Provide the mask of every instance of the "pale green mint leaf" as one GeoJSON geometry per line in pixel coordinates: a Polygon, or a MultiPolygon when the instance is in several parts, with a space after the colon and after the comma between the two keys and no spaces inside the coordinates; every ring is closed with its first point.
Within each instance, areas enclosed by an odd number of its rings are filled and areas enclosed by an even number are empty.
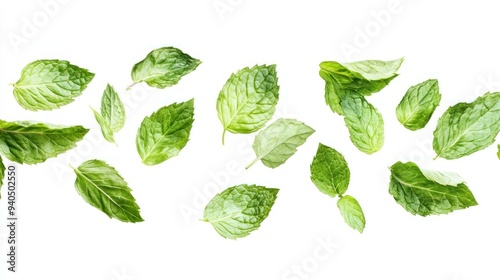
{"type": "Polygon", "coordinates": [[[10,160],[19,163],[34,164],[44,162],[46,159],[54,157],[75,147],[77,142],[82,140],[89,130],[81,126],[72,126],[68,127],[39,123],[35,123],[23,121],[13,122],[7,122],[0,119],[0,152],[10,160]]]}
{"type": "Polygon", "coordinates": [[[368,80],[382,80],[390,78],[393,78],[404,60],[404,58],[400,58],[395,60],[390,61],[370,60],[361,61],[350,63],[344,63],[343,65],[352,72],[360,74],[364,78],[368,80]]]}
{"type": "Polygon", "coordinates": [[[366,222],[364,214],[360,205],[356,199],[351,196],[347,195],[342,197],[337,201],[337,205],[346,223],[352,228],[362,233],[365,227],[366,222]]]}
{"type": "Polygon", "coordinates": [[[435,176],[433,180],[429,180],[415,163],[410,162],[406,163],[397,162],[390,168],[391,174],[389,192],[402,207],[407,211],[415,215],[425,216],[429,215],[446,214],[458,210],[467,208],[478,204],[470,190],[463,182],[456,185],[445,185],[438,182],[435,176]]]}
{"type": "Polygon", "coordinates": [[[236,73],[231,75],[219,94],[216,106],[219,118],[223,126],[223,132],[222,141],[224,144],[224,135],[226,131],[233,133],[252,133],[262,128],[272,117],[275,111],[275,107],[278,101],[279,95],[279,90],[277,74],[275,65],[257,65],[251,68],[245,68],[240,70],[236,73]]]}
{"type": "Polygon", "coordinates": [[[255,160],[246,167],[247,169],[260,159],[264,165],[271,168],[275,168],[285,163],[287,159],[291,157],[296,152],[298,147],[305,143],[306,139],[315,132],[312,128],[299,121],[292,119],[279,119],[274,122],[259,132],[260,133],[256,136],[252,146],[257,156],[255,160]]]}
{"type": "Polygon", "coordinates": [[[463,178],[459,175],[455,173],[451,172],[444,172],[429,170],[421,169],[422,174],[429,180],[437,183],[443,185],[457,186],[460,184],[465,184],[465,182],[463,178]]]}
{"type": "Polygon", "coordinates": [[[5,176],[6,168],[3,162],[3,160],[1,156],[0,157],[0,199],[1,197],[1,189],[3,185],[3,181],[5,176]]]}
{"type": "Polygon", "coordinates": [[[438,81],[434,79],[430,79],[409,88],[396,109],[396,116],[400,123],[406,128],[414,131],[423,128],[427,124],[435,110],[439,104],[441,99],[441,95],[439,92],[439,88],[438,81]]]}
{"type": "Polygon", "coordinates": [[[436,158],[441,157],[447,159],[456,159],[486,148],[495,142],[495,138],[500,130],[500,91],[493,93],[487,93],[470,103],[459,103],[447,109],[438,121],[437,126],[434,132],[433,148],[437,154],[436,158]]]}
{"type": "Polygon", "coordinates": [[[498,148],[497,156],[500,160],[500,144],[496,147],[498,148]]]}
{"type": "Polygon", "coordinates": [[[152,51],[147,55],[145,59],[134,65],[131,74],[132,79],[134,83],[129,88],[138,83],[145,82],[152,87],[163,89],[174,85],[178,83],[182,77],[193,71],[201,64],[200,60],[196,59],[176,48],[172,47],[163,47],[152,51]]]}
{"type": "Polygon", "coordinates": [[[345,91],[367,96],[379,91],[389,84],[389,82],[397,76],[396,74],[389,78],[378,80],[369,80],[363,77],[361,74],[351,71],[341,64],[333,61],[327,61],[320,63],[320,76],[327,82],[333,82],[334,90],[339,96],[341,98],[340,92],[345,91]]]}
{"type": "Polygon", "coordinates": [[[81,95],[95,75],[87,70],[71,64],[67,61],[59,60],[37,60],[24,67],[21,73],[21,77],[14,85],[14,96],[18,103],[24,108],[32,111],[57,109],[64,105],[71,103],[77,97],[81,95]]]}
{"type": "Polygon", "coordinates": [[[105,90],[101,99],[101,113],[98,112],[92,108],[91,108],[94,114],[96,120],[99,124],[101,128],[101,131],[104,137],[108,142],[115,143],[114,134],[123,128],[125,122],[126,116],[125,110],[124,106],[114,88],[108,84],[105,90]]]}
{"type": "Polygon", "coordinates": [[[366,96],[370,95],[383,89],[393,79],[398,76],[397,71],[403,61],[403,58],[391,61],[368,60],[342,64],[334,61],[325,61],[320,64],[320,75],[327,83],[331,83],[330,88],[327,88],[326,93],[331,96],[326,98],[328,104],[334,112],[341,114],[338,110],[339,105],[331,102],[340,102],[341,96],[346,91],[366,96]],[[333,97],[336,93],[337,97],[333,97]]]}
{"type": "Polygon", "coordinates": [[[170,158],[178,155],[187,143],[189,139],[190,133],[194,119],[194,98],[186,102],[172,104],[161,108],[150,116],[145,118],[141,124],[137,134],[136,141],[137,150],[144,164],[149,165],[155,165],[161,163],[170,158]]]}
{"type": "Polygon", "coordinates": [[[108,84],[103,94],[101,101],[101,113],[102,117],[106,120],[112,132],[116,132],[120,131],[123,127],[125,123],[126,118],[126,114],[124,106],[119,96],[112,86],[108,84]]]}
{"type": "Polygon", "coordinates": [[[311,179],[318,189],[322,192],[332,197],[339,195],[343,195],[346,191],[348,187],[350,179],[350,171],[344,156],[334,149],[320,143],[315,156],[310,167],[311,179]]]}
{"type": "Polygon", "coordinates": [[[121,221],[134,223],[143,221],[139,211],[139,206],[136,204],[135,199],[131,194],[131,190],[125,181],[115,168],[100,160],[90,160],[81,164],[78,168],[74,169],[77,177],[75,183],[75,187],[77,191],[86,202],[103,212],[111,218],[115,218],[121,221]]]}
{"type": "Polygon", "coordinates": [[[258,229],[263,221],[267,218],[276,199],[279,189],[269,188],[253,185],[242,184],[237,186],[231,187],[218,194],[209,202],[205,208],[203,221],[210,222],[216,231],[224,238],[235,239],[247,236],[253,231],[258,229]]]}
{"type": "Polygon", "coordinates": [[[380,150],[384,143],[384,123],[381,115],[376,108],[373,107],[364,97],[355,95],[347,96],[341,101],[342,108],[344,115],[344,120],[350,134],[350,138],[353,144],[361,151],[367,154],[371,154],[380,150]]]}
{"type": "Polygon", "coordinates": [[[91,107],[92,112],[93,110],[94,116],[99,125],[101,129],[101,132],[104,137],[107,141],[111,143],[115,143],[114,134],[108,123],[108,121],[98,112],[91,107]]]}

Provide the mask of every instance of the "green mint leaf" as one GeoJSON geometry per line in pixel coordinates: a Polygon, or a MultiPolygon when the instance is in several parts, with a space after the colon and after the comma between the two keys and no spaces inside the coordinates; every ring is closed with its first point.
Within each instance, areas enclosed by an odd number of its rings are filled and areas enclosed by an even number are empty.
{"type": "Polygon", "coordinates": [[[367,154],[372,154],[380,150],[384,143],[384,124],[382,116],[363,96],[350,95],[352,96],[347,96],[342,99],[341,104],[344,115],[344,120],[350,134],[350,138],[353,144],[361,151],[367,154]]]}
{"type": "Polygon", "coordinates": [[[3,182],[5,175],[6,168],[3,162],[3,160],[1,156],[0,157],[0,199],[1,197],[1,189],[3,185],[3,182]]]}
{"type": "Polygon", "coordinates": [[[172,104],[161,108],[150,116],[144,119],[138,131],[136,141],[137,150],[144,164],[149,165],[155,165],[161,163],[170,158],[178,155],[187,143],[189,139],[190,133],[194,119],[194,98],[186,102],[172,104]]]}
{"type": "Polygon", "coordinates": [[[404,59],[400,58],[392,61],[387,61],[369,60],[343,64],[333,61],[325,61],[320,63],[320,77],[325,80],[325,100],[333,112],[343,115],[346,125],[350,132],[351,140],[358,149],[368,154],[371,154],[380,150],[383,145],[384,139],[384,129],[382,116],[373,106],[364,99],[364,96],[370,95],[383,89],[393,79],[399,75],[396,72],[401,65],[404,59]]]}
{"type": "Polygon", "coordinates": [[[222,141],[224,144],[224,135],[226,131],[233,133],[252,133],[262,128],[272,117],[275,111],[275,107],[278,101],[279,95],[279,90],[277,74],[275,65],[257,65],[251,68],[245,68],[240,70],[236,73],[231,75],[219,94],[216,105],[219,118],[223,126],[223,132],[222,141]]]}
{"type": "Polygon", "coordinates": [[[274,122],[259,132],[260,133],[256,136],[252,146],[257,156],[257,158],[249,165],[245,168],[248,168],[260,159],[264,165],[271,168],[275,168],[285,163],[287,159],[291,157],[296,152],[298,147],[305,143],[306,139],[315,132],[312,128],[299,121],[292,119],[279,119],[274,122]]]}
{"type": "Polygon", "coordinates": [[[107,141],[111,143],[115,143],[114,136],[114,134],[108,123],[108,121],[98,112],[91,107],[92,112],[93,110],[94,116],[99,125],[101,129],[102,134],[107,141]]]}
{"type": "Polygon", "coordinates": [[[456,159],[486,148],[495,142],[495,138],[500,130],[500,91],[493,93],[487,93],[470,103],[459,103],[447,109],[438,121],[437,126],[434,132],[433,148],[437,154],[436,158],[441,157],[447,159],[456,159]]]}
{"type": "Polygon", "coordinates": [[[54,157],[75,147],[77,142],[82,140],[89,130],[81,126],[73,126],[67,127],[48,124],[27,122],[26,121],[8,122],[0,120],[0,152],[10,160],[19,163],[34,164],[44,162],[46,159],[54,157]]]}
{"type": "Polygon", "coordinates": [[[216,195],[207,205],[204,211],[204,221],[210,222],[216,231],[224,238],[235,239],[247,236],[253,231],[258,229],[263,221],[267,218],[276,199],[279,189],[268,188],[260,186],[243,184],[237,186],[231,187],[216,195]]]}
{"type": "MultiPolygon", "coordinates": [[[[417,165],[411,162],[405,163],[397,162],[390,168],[391,174],[389,192],[402,207],[407,211],[415,215],[425,216],[430,215],[445,214],[462,209],[477,205],[477,202],[468,187],[463,183],[458,183],[455,179],[457,175],[447,179],[439,178],[438,180],[436,174],[432,175],[431,179],[425,176],[417,165]],[[447,185],[440,183],[449,180],[453,185],[447,185]]],[[[438,177],[447,177],[442,172],[438,177]]]]}
{"type": "Polygon", "coordinates": [[[441,99],[441,95],[439,92],[439,88],[438,81],[434,79],[430,79],[409,88],[396,109],[396,115],[399,122],[406,128],[414,131],[423,128],[427,124],[435,110],[439,104],[441,99]]]}
{"type": "Polygon", "coordinates": [[[37,60],[24,67],[21,73],[21,77],[14,85],[14,96],[18,103],[24,108],[32,111],[57,109],[74,101],[74,98],[80,96],[95,75],[87,70],[71,64],[67,61],[59,60],[37,60]]]}
{"type": "Polygon", "coordinates": [[[496,147],[498,148],[497,156],[500,160],[500,144],[496,147]]]}
{"type": "Polygon", "coordinates": [[[348,187],[350,179],[350,171],[344,156],[334,149],[320,143],[315,156],[310,167],[311,177],[312,181],[320,191],[332,197],[339,195],[343,195],[346,191],[348,187]]]}
{"type": "Polygon", "coordinates": [[[396,72],[399,68],[403,61],[403,58],[391,61],[368,60],[342,64],[334,61],[325,61],[320,64],[320,76],[326,81],[325,99],[327,103],[332,109],[335,112],[342,115],[342,111],[339,104],[342,97],[346,92],[350,94],[354,93],[365,96],[378,92],[388,85],[391,80],[398,76],[396,72]]]}
{"type": "Polygon", "coordinates": [[[124,106],[119,96],[112,86],[108,84],[103,94],[101,101],[101,113],[102,117],[106,120],[112,132],[116,132],[120,131],[123,127],[125,123],[126,118],[126,114],[124,106]]]}
{"type": "Polygon", "coordinates": [[[342,197],[337,201],[337,205],[341,214],[348,225],[352,228],[362,233],[365,227],[366,222],[364,214],[360,205],[356,199],[351,196],[347,195],[342,197]]]}
{"type": "Polygon", "coordinates": [[[123,127],[125,123],[126,115],[124,106],[114,88],[108,84],[105,90],[101,99],[101,113],[98,113],[95,109],[91,108],[94,114],[96,120],[101,127],[101,131],[104,137],[108,142],[115,143],[114,137],[114,133],[118,132],[123,127]]]}
{"type": "Polygon", "coordinates": [[[131,190],[116,169],[110,166],[102,160],[90,160],[81,164],[78,168],[74,169],[76,176],[75,187],[77,191],[86,202],[103,212],[111,218],[115,218],[121,221],[134,223],[143,221],[139,212],[139,206],[136,204],[135,199],[131,194],[131,190]]]}
{"type": "Polygon", "coordinates": [[[201,64],[200,60],[196,59],[176,48],[172,47],[163,47],[152,51],[147,55],[145,59],[134,65],[131,74],[132,79],[134,83],[129,88],[138,83],[145,82],[152,87],[163,89],[174,85],[178,83],[182,77],[193,71],[201,64]]]}

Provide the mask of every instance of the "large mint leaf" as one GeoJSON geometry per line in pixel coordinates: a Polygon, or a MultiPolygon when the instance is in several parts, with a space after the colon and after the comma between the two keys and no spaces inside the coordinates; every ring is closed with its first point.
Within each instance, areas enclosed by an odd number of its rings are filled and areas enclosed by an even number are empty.
{"type": "Polygon", "coordinates": [[[73,102],[75,97],[80,96],[95,75],[87,70],[71,64],[67,61],[59,60],[38,60],[28,64],[22,69],[21,77],[14,85],[14,96],[18,103],[24,108],[31,111],[46,110],[52,110],[73,102]]]}
{"type": "Polygon", "coordinates": [[[275,65],[258,65],[251,68],[245,68],[240,70],[236,73],[231,75],[219,94],[216,105],[219,118],[224,128],[222,139],[224,144],[224,135],[226,131],[234,133],[252,133],[262,128],[272,117],[275,111],[275,107],[278,101],[279,93],[278,79],[275,65]]]}
{"type": "Polygon", "coordinates": [[[260,131],[256,137],[252,146],[257,156],[255,160],[246,167],[248,168],[260,159],[264,165],[271,168],[275,168],[283,164],[297,151],[297,147],[302,145],[310,135],[314,133],[314,129],[297,120],[291,119],[278,119],[267,127],[260,131]]]}
{"type": "Polygon", "coordinates": [[[218,194],[208,203],[204,211],[204,221],[210,222],[216,231],[224,238],[235,239],[244,237],[248,235],[253,231],[258,229],[263,221],[267,218],[276,199],[279,190],[260,186],[243,184],[229,188],[218,194]]]}
{"type": "Polygon", "coordinates": [[[77,142],[83,139],[83,138],[89,130],[81,126],[73,126],[67,127],[48,124],[27,122],[26,121],[8,122],[0,120],[0,152],[10,160],[19,163],[34,164],[43,162],[49,158],[54,157],[75,147],[77,142]]]}
{"type": "Polygon", "coordinates": [[[346,191],[348,187],[350,179],[350,171],[344,156],[334,149],[320,143],[315,156],[310,167],[311,179],[318,189],[322,192],[332,197],[339,195],[343,195],[346,191]]]}
{"type": "Polygon", "coordinates": [[[500,130],[500,91],[493,93],[488,93],[478,98],[474,101],[470,103],[459,103],[447,109],[438,121],[434,134],[433,147],[438,156],[435,157],[441,157],[447,159],[455,159],[472,154],[477,151],[484,149],[494,143],[496,137],[500,130]]]}
{"type": "Polygon", "coordinates": [[[86,202],[100,210],[111,218],[115,218],[121,221],[134,223],[143,221],[139,211],[139,206],[136,204],[135,199],[131,194],[131,190],[120,174],[112,167],[103,161],[99,160],[90,160],[81,164],[78,168],[74,169],[77,177],[75,183],[76,190],[86,202]]]}
{"type": "Polygon", "coordinates": [[[149,165],[155,165],[161,163],[170,158],[178,155],[187,143],[189,139],[190,133],[194,119],[194,98],[186,102],[172,104],[161,108],[150,116],[145,118],[142,122],[137,134],[136,141],[137,150],[144,164],[149,165]]]}
{"type": "Polygon", "coordinates": [[[201,64],[200,60],[196,59],[176,48],[172,47],[163,47],[152,51],[147,55],[145,59],[134,65],[131,74],[133,83],[129,88],[138,83],[145,82],[152,87],[163,89],[174,85],[178,83],[182,77],[193,71],[201,64]]]}
{"type": "Polygon", "coordinates": [[[371,154],[380,150],[384,143],[384,124],[382,116],[364,97],[353,95],[351,96],[347,96],[341,100],[341,105],[344,115],[344,120],[350,134],[350,138],[353,144],[361,151],[367,154],[371,154]]]}
{"type": "Polygon", "coordinates": [[[428,172],[424,175],[418,166],[411,162],[405,163],[397,162],[390,168],[391,174],[389,188],[389,192],[402,207],[407,211],[415,215],[417,214],[423,216],[441,214],[445,214],[462,209],[477,205],[477,202],[468,187],[463,183],[459,183],[455,178],[459,175],[455,175],[446,179],[442,178],[437,179],[436,177],[447,177],[446,173],[432,174],[428,172]],[[445,181],[453,182],[451,185],[441,184],[445,181]]]}
{"type": "Polygon", "coordinates": [[[439,92],[439,88],[438,81],[434,79],[430,79],[409,88],[396,109],[396,116],[401,124],[408,129],[413,130],[417,130],[423,128],[427,124],[435,110],[439,104],[441,99],[441,95],[439,92]]]}

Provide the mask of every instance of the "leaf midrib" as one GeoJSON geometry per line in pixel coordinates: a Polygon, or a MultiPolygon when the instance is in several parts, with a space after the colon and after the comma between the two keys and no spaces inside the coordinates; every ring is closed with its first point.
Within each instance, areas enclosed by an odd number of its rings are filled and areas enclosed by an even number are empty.
{"type": "MultiPolygon", "coordinates": [[[[2,132],[14,134],[22,134],[20,135],[28,134],[45,135],[56,135],[73,134],[71,133],[62,133],[57,131],[49,132],[51,133],[43,132],[34,132],[30,131],[26,132],[18,131],[8,130],[1,128],[0,127],[0,132],[2,132]]],[[[28,127],[22,127],[25,128],[30,128],[28,127]]],[[[79,132],[74,132],[77,133],[79,132]]]]}
{"type": "MultiPolygon", "coordinates": [[[[170,130],[172,126],[173,125],[170,125],[166,132],[162,134],[162,135],[160,138],[146,154],[145,153],[144,160],[142,161],[146,161],[151,155],[156,148],[163,140],[167,135],[171,135],[172,134],[170,130]]],[[[182,114],[182,112],[175,117],[175,118],[171,123],[171,124],[175,123],[182,114]]],[[[160,122],[156,122],[158,123],[161,125],[163,124],[160,122]]],[[[184,127],[181,129],[183,130],[186,128],[184,127]]]]}
{"type": "MultiPolygon", "coordinates": [[[[419,187],[411,183],[407,182],[403,180],[392,172],[392,177],[396,179],[398,182],[404,186],[408,186],[408,187],[422,190],[427,191],[431,193],[435,193],[440,194],[449,195],[457,197],[460,197],[457,195],[451,194],[446,192],[442,192],[428,189],[428,188],[419,187]]],[[[453,188],[458,188],[458,186],[449,186],[453,188]]],[[[423,177],[423,174],[422,175],[423,177]]]]}
{"type": "Polygon", "coordinates": [[[270,154],[281,145],[292,138],[302,135],[305,135],[311,132],[304,132],[302,133],[298,133],[291,136],[285,139],[281,142],[280,142],[263,155],[262,156],[258,156],[259,159],[261,159],[270,154]]]}
{"type": "Polygon", "coordinates": [[[228,215],[225,216],[221,218],[219,218],[215,220],[208,220],[209,222],[213,224],[214,223],[218,223],[222,221],[224,221],[230,218],[234,220],[234,217],[242,213],[244,211],[242,210],[238,212],[233,212],[228,215]]]}
{"type": "Polygon", "coordinates": [[[31,84],[24,85],[20,85],[17,83],[13,84],[14,88],[22,88],[39,87],[49,85],[51,84],[58,85],[58,83],[70,82],[74,80],[71,79],[64,79],[66,80],[55,81],[43,82],[31,84]]]}
{"type": "Polygon", "coordinates": [[[138,80],[133,82],[139,83],[142,82],[146,82],[152,79],[161,78],[159,77],[165,76],[169,71],[164,72],[166,73],[156,72],[152,75],[149,75],[138,80]]]}

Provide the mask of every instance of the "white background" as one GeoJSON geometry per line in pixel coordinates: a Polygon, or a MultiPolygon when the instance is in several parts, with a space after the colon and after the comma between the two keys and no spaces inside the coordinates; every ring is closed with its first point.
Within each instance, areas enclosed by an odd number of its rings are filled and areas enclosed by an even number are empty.
{"type": "Polygon", "coordinates": [[[5,262],[6,237],[5,199],[1,200],[0,279],[57,279],[129,280],[166,279],[361,279],[452,280],[499,279],[500,230],[498,226],[500,167],[495,145],[467,157],[451,161],[440,159],[433,161],[432,134],[438,118],[446,108],[460,101],[471,101],[488,90],[500,90],[500,41],[498,37],[498,10],[495,1],[378,1],[272,1],[268,0],[142,1],[10,1],[1,1],[0,118],[7,120],[33,120],[66,125],[82,124],[92,130],[75,150],[33,166],[20,166],[18,254],[18,274],[7,272],[5,262]],[[247,171],[241,169],[253,159],[251,147],[254,135],[226,134],[226,146],[221,145],[222,129],[215,110],[217,94],[231,73],[254,64],[276,64],[281,88],[276,117],[295,117],[317,130],[287,163],[274,170],[257,163],[247,171]],[[341,117],[332,113],[324,101],[324,83],[318,75],[318,64],[326,59],[344,62],[368,59],[390,60],[403,56],[405,60],[396,79],[386,88],[368,99],[382,112],[386,126],[386,143],[381,151],[371,156],[363,154],[352,145],[341,117]],[[416,162],[423,168],[456,172],[466,179],[480,206],[446,215],[421,218],[408,213],[388,194],[389,166],[399,160],[416,162]],[[31,112],[23,110],[15,101],[10,84],[16,82],[25,64],[38,59],[63,59],[97,73],[87,90],[71,104],[50,112],[31,112]],[[272,211],[259,230],[239,241],[225,240],[208,224],[198,220],[206,203],[216,192],[240,183],[258,184],[282,189],[272,211]],[[95,158],[102,159],[118,169],[132,188],[145,223],[128,224],[113,220],[84,202],[74,189],[75,176],[66,166],[95,158]],[[153,167],[143,166],[135,148],[135,134],[142,119],[164,105],[188,100],[195,97],[195,120],[190,140],[179,156],[153,167]],[[338,149],[347,158],[352,174],[348,193],[356,197],[364,209],[367,225],[363,235],[351,229],[343,221],[336,207],[336,200],[320,193],[309,179],[309,167],[319,142],[338,149]],[[133,64],[143,59],[149,51],[164,46],[174,46],[203,61],[196,71],[184,77],[178,85],[162,90],[139,86],[125,93],[133,64]],[[396,121],[395,108],[408,87],[430,78],[437,78],[444,98],[426,128],[416,132],[407,131],[396,121]],[[98,126],[88,106],[98,107],[107,82],[120,92],[128,111],[126,127],[116,135],[118,147],[103,140],[98,126]],[[42,3],[53,3],[49,10],[42,3]]]}

